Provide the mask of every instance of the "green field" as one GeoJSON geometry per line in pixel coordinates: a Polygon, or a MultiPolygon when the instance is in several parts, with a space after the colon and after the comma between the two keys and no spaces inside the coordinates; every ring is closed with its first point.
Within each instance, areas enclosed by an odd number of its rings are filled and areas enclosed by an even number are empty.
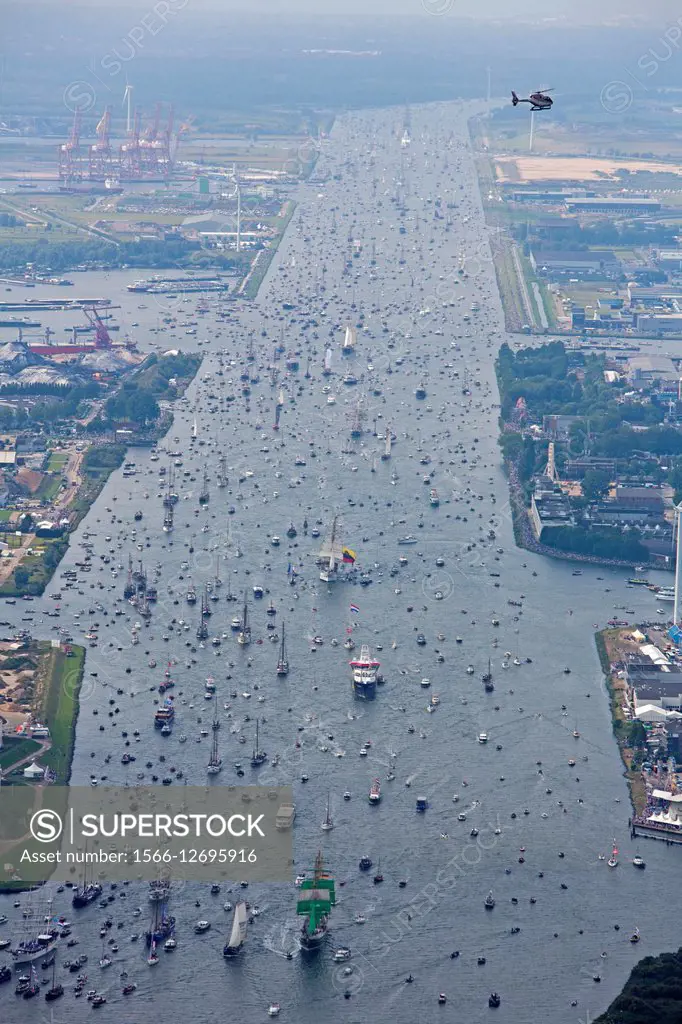
{"type": "Polygon", "coordinates": [[[5,737],[3,739],[3,746],[0,750],[0,769],[6,770],[11,765],[36,752],[40,747],[40,743],[35,740],[25,738],[5,737]]]}
{"type": "Polygon", "coordinates": [[[62,483],[62,479],[61,475],[47,475],[43,480],[37,492],[37,497],[46,502],[52,501],[59,491],[62,483]]]}
{"type": "Polygon", "coordinates": [[[64,466],[67,464],[69,458],[68,454],[60,452],[53,452],[50,456],[48,464],[48,472],[58,473],[62,471],[64,466]]]}
{"type": "Polygon", "coordinates": [[[62,650],[50,652],[51,661],[47,696],[44,708],[44,719],[50,730],[53,748],[40,760],[55,771],[58,784],[65,785],[69,780],[75,735],[75,728],[79,707],[79,699],[85,659],[85,649],[81,647],[73,647],[73,656],[67,657],[62,650]]]}

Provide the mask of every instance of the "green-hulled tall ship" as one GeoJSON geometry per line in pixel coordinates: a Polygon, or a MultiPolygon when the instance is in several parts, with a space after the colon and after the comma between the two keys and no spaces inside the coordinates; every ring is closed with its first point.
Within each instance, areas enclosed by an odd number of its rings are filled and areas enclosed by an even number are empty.
{"type": "Polygon", "coordinates": [[[335,881],[324,869],[322,854],[318,850],[313,877],[302,882],[300,887],[301,897],[297,903],[297,914],[306,917],[301,930],[300,941],[302,950],[315,950],[322,942],[327,932],[330,910],[335,904],[335,881]]]}

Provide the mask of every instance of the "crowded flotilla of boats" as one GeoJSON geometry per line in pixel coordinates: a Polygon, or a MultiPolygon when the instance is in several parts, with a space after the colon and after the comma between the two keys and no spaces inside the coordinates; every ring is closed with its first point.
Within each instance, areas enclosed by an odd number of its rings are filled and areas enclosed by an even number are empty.
{"type": "MultiPolygon", "coordinates": [[[[276,814],[277,831],[292,830],[314,808],[313,826],[326,853],[309,854],[309,869],[296,875],[291,901],[301,922],[291,959],[327,949],[337,903],[336,884],[327,847],[355,826],[359,813],[371,818],[374,831],[365,836],[378,868],[367,853],[356,862],[366,884],[381,885],[388,887],[407,888],[409,877],[408,854],[397,878],[384,823],[401,812],[393,783],[399,775],[428,795],[409,802],[409,814],[427,834],[430,816],[442,813],[432,841],[447,843],[461,822],[471,841],[483,840],[481,783],[476,788],[474,768],[443,813],[436,790],[404,754],[407,743],[423,743],[425,767],[438,759],[439,726],[448,731],[448,752],[451,748],[452,710],[469,705],[481,712],[462,728],[466,758],[488,764],[507,744],[500,709],[529,720],[529,713],[507,698],[532,661],[523,649],[529,638],[521,633],[525,596],[505,585],[494,496],[477,480],[487,467],[477,442],[454,441],[446,421],[454,413],[473,419],[486,398],[496,424],[495,395],[478,377],[483,347],[468,361],[458,338],[443,369],[457,384],[457,407],[441,404],[434,370],[396,348],[395,332],[387,326],[389,363],[384,370],[375,341],[385,330],[351,305],[330,282],[314,294],[315,302],[297,304],[295,292],[286,294],[291,334],[304,324],[300,338],[275,341],[266,317],[261,349],[252,337],[247,350],[212,352],[205,362],[218,379],[201,381],[191,405],[179,405],[178,437],[156,445],[148,456],[158,487],[159,508],[145,504],[137,490],[126,522],[107,505],[116,529],[103,536],[107,553],[100,567],[83,536],[84,563],[63,573],[64,592],[86,596],[84,575],[99,570],[111,574],[115,600],[79,610],[59,634],[64,641],[78,631],[91,646],[104,647],[108,627],[120,618],[127,628],[126,645],[112,642],[112,659],[135,647],[128,674],[136,680],[132,665],[147,665],[151,696],[122,738],[126,749],[105,752],[125,769],[124,781],[169,785],[201,775],[205,785],[257,780],[258,776],[290,782],[293,773],[310,786],[308,803],[283,803],[276,814]],[[258,443],[234,457],[207,425],[212,415],[241,408],[258,443]],[[298,405],[306,380],[315,396],[316,414],[336,419],[345,414],[338,481],[329,439],[298,405]],[[476,612],[454,606],[454,576],[465,569],[490,587],[476,612]],[[302,495],[315,466],[317,505],[291,505],[284,516],[274,511],[287,489],[302,495]],[[429,539],[430,523],[444,530],[446,517],[453,530],[466,527],[466,543],[455,560],[442,534],[429,539]],[[324,755],[355,762],[355,781],[318,770],[324,755]],[[391,406],[396,371],[413,377],[403,396],[413,404],[409,416],[391,406]],[[409,633],[390,620],[390,599],[404,603],[412,620],[409,633]],[[367,611],[345,597],[380,590],[386,596],[367,611]],[[334,687],[345,687],[330,716],[323,695],[332,675],[334,687]],[[347,486],[347,479],[361,480],[364,469],[373,474],[371,494],[347,486]],[[277,739],[279,725],[289,719],[300,734],[289,742],[277,739]],[[165,552],[156,564],[150,551],[153,529],[165,552]],[[431,413],[441,436],[430,442],[424,428],[431,413]],[[376,739],[363,741],[355,724],[361,717],[376,739]],[[379,734],[393,712],[403,728],[379,734]],[[375,653],[385,649],[386,688],[375,653]],[[305,332],[315,323],[316,345],[305,345],[305,332]],[[481,646],[476,622],[487,630],[489,646],[481,646]],[[411,471],[417,495],[402,493],[411,471]],[[321,320],[333,341],[319,345],[321,320]],[[274,408],[273,436],[265,410],[274,408]],[[315,792],[317,778],[324,778],[323,793],[315,792]],[[265,648],[268,658],[264,668],[258,657],[265,648]],[[297,375],[301,361],[314,364],[297,375]],[[307,667],[327,659],[318,671],[307,667]],[[230,753],[245,746],[243,757],[230,753]],[[376,415],[373,433],[367,421],[376,415]]],[[[157,980],[191,940],[201,950],[202,966],[221,953],[211,915],[200,900],[178,939],[178,922],[169,909],[173,887],[160,881],[149,886],[150,927],[129,937],[144,947],[143,963],[157,980]]],[[[22,993],[35,994],[35,963],[44,964],[67,938],[67,922],[46,925],[42,916],[30,935],[0,941],[13,966],[30,972],[20,977],[22,993]]],[[[251,955],[249,935],[261,909],[233,896],[213,903],[220,913],[224,960],[251,955]]],[[[74,909],[110,905],[101,883],[85,878],[71,890],[74,909]]],[[[115,975],[119,952],[108,924],[93,961],[108,977],[115,975]]],[[[100,681],[110,707],[95,706],[98,728],[108,712],[112,722],[128,694],[100,681]]],[[[567,761],[573,769],[584,745],[577,722],[588,735],[588,720],[579,713],[568,744],[578,754],[567,761]]],[[[369,903],[344,919],[372,932],[375,916],[369,903]]],[[[341,978],[353,976],[351,949],[338,945],[330,958],[342,967],[341,978]]],[[[440,338],[452,312],[421,311],[440,338]]],[[[86,989],[81,974],[75,989],[96,1007],[106,1003],[106,993],[86,989]]],[[[561,687],[572,687],[571,669],[561,662],[555,672],[561,687]]],[[[53,975],[47,1001],[65,994],[53,975]]],[[[275,1000],[260,1008],[275,1018],[283,1009],[275,1000]]],[[[443,1006],[448,996],[434,987],[429,997],[443,1006]]],[[[488,912],[497,905],[492,890],[481,901],[488,912]]],[[[124,977],[123,995],[132,996],[138,985],[124,977]]],[[[488,997],[489,1008],[501,1007],[501,996],[493,990],[488,997]]],[[[615,840],[607,866],[617,868],[619,855],[615,840]]],[[[670,602],[669,587],[655,590],[657,601],[670,602]]],[[[89,779],[95,787],[109,781],[101,772],[89,779]]],[[[0,982],[12,979],[12,971],[0,965],[0,982]]],[[[639,871],[647,866],[638,854],[630,862],[639,871]]],[[[350,999],[355,989],[349,981],[343,995],[350,999]]],[[[640,942],[639,929],[633,930],[629,942],[640,942]]],[[[562,749],[560,763],[564,772],[568,750],[562,749]]],[[[530,818],[530,807],[511,814],[530,818]]],[[[546,822],[551,807],[535,815],[546,822]]],[[[144,912],[138,908],[130,914],[137,922],[144,912]]],[[[487,958],[474,951],[482,967],[487,958]]],[[[524,864],[525,846],[516,859],[524,864]]]]}

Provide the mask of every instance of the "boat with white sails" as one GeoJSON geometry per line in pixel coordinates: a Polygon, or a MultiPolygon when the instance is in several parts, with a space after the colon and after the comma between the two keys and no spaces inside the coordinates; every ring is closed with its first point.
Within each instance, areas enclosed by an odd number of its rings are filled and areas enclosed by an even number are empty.
{"type": "Polygon", "coordinates": [[[329,537],[325,539],[321,547],[318,558],[318,563],[320,567],[320,581],[330,583],[338,578],[338,566],[343,563],[343,547],[338,534],[338,516],[334,516],[329,537]]]}
{"type": "Polygon", "coordinates": [[[223,949],[223,957],[228,958],[237,956],[240,952],[246,938],[247,931],[248,915],[246,904],[244,901],[239,901],[235,906],[230,934],[228,940],[223,949]]]}

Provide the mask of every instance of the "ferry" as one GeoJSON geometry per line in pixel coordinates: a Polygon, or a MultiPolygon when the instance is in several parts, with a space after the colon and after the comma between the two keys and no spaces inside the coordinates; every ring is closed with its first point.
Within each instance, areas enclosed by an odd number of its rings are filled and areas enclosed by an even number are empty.
{"type": "Polygon", "coordinates": [[[155,712],[154,723],[156,728],[161,728],[167,725],[171,725],[174,719],[175,710],[172,698],[168,698],[155,712]]]}
{"type": "Polygon", "coordinates": [[[353,660],[349,662],[352,672],[352,678],[354,693],[359,697],[365,699],[374,699],[376,692],[377,676],[380,665],[379,661],[371,657],[369,645],[362,644],[359,658],[353,660]]]}

